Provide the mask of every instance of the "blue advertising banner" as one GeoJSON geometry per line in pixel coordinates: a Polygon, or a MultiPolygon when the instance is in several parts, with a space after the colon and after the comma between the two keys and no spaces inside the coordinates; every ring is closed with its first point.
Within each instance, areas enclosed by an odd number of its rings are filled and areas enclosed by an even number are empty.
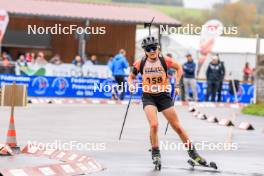
{"type": "Polygon", "coordinates": [[[74,77],[55,77],[33,76],[26,76],[4,75],[0,75],[0,81],[1,85],[6,84],[10,84],[14,82],[14,81],[18,84],[24,84],[28,85],[28,96],[37,97],[66,97],[87,98],[111,98],[112,96],[111,88],[112,80],[110,79],[88,78],[74,77]]]}
{"type": "MultiPolygon", "coordinates": [[[[242,103],[249,103],[253,102],[254,92],[254,85],[250,84],[240,84],[240,86],[237,93],[238,101],[242,103]]],[[[234,102],[235,100],[235,96],[230,94],[229,89],[229,83],[225,82],[222,87],[222,102],[234,102]]],[[[197,86],[198,96],[200,101],[205,101],[206,91],[207,87],[207,83],[205,81],[203,82],[197,82],[197,86]]]]}
{"type": "MultiPolygon", "coordinates": [[[[0,84],[10,84],[14,82],[14,81],[18,84],[24,84],[28,85],[28,96],[37,97],[61,97],[90,98],[112,98],[113,86],[117,84],[111,79],[99,78],[68,77],[57,77],[35,76],[26,76],[4,75],[0,75],[0,84]]],[[[254,93],[254,86],[250,84],[241,84],[238,92],[238,96],[239,102],[244,103],[248,103],[252,102],[253,97],[254,93]]],[[[228,83],[224,83],[222,92],[223,102],[234,102],[234,96],[230,95],[229,91],[229,87],[228,83]]],[[[199,97],[199,100],[204,101],[206,92],[206,88],[207,86],[206,82],[197,82],[197,89],[199,97]]],[[[141,97],[142,91],[140,88],[139,91],[132,98],[138,99],[141,97]]],[[[129,98],[129,93],[127,90],[125,98],[129,98]]],[[[174,82],[172,79],[172,84],[174,82]]]]}

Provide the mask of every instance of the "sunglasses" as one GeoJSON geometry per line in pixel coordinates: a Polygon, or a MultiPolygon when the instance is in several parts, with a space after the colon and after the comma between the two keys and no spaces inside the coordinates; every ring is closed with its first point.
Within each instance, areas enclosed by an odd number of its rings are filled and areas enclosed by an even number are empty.
{"type": "Polygon", "coordinates": [[[147,52],[156,51],[157,50],[157,46],[148,46],[150,47],[146,47],[145,50],[147,52]]]}

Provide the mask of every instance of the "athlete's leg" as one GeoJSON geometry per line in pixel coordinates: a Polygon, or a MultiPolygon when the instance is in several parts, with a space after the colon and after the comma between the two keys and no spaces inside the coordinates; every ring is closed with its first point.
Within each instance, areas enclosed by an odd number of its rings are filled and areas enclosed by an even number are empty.
{"type": "Polygon", "coordinates": [[[146,105],[144,109],[146,115],[150,126],[150,138],[151,148],[151,152],[153,163],[153,164],[158,165],[162,162],[160,161],[161,157],[159,148],[158,133],[158,123],[157,114],[157,110],[156,106],[152,105],[146,105]]]}
{"type": "Polygon", "coordinates": [[[186,148],[187,146],[188,151],[188,155],[193,159],[197,161],[198,163],[202,165],[206,165],[206,160],[201,157],[197,152],[194,146],[191,142],[189,137],[188,136],[186,132],[183,128],[180,123],[176,112],[174,108],[175,107],[171,107],[162,111],[162,112],[172,127],[177,133],[180,137],[182,141],[185,145],[186,148]]]}
{"type": "Polygon", "coordinates": [[[179,136],[184,144],[186,144],[186,145],[190,143],[190,140],[186,132],[181,125],[179,120],[178,117],[178,116],[174,108],[175,107],[172,107],[168,108],[162,111],[163,114],[170,124],[171,126],[174,130],[179,136]]]}
{"type": "Polygon", "coordinates": [[[153,105],[146,105],[144,109],[145,113],[149,123],[150,127],[150,140],[152,148],[157,148],[159,147],[158,134],[158,125],[157,112],[157,108],[153,105]]]}

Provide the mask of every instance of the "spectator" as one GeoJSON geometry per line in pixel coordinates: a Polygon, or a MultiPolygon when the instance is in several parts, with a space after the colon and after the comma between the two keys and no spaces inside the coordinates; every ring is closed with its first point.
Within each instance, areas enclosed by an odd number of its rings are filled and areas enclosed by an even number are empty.
{"type": "Polygon", "coordinates": [[[183,64],[183,72],[184,70],[183,80],[185,91],[185,98],[187,101],[192,100],[189,94],[189,89],[191,89],[193,95],[193,99],[194,101],[198,101],[197,91],[196,84],[195,74],[196,70],[196,64],[194,62],[191,54],[187,54],[186,56],[187,60],[188,61],[183,64]]]}
{"type": "Polygon", "coordinates": [[[209,101],[209,97],[211,96],[211,101],[215,101],[216,94],[220,84],[220,82],[222,75],[221,66],[218,61],[217,58],[217,56],[213,56],[212,59],[212,60],[209,65],[206,72],[207,82],[207,86],[206,101],[209,101]]]}
{"type": "Polygon", "coordinates": [[[83,59],[78,55],[77,55],[72,62],[72,64],[76,65],[74,66],[82,67],[84,63],[83,59]]]}
{"type": "Polygon", "coordinates": [[[35,53],[32,52],[32,53],[27,52],[25,56],[25,58],[28,64],[29,63],[34,63],[35,61],[35,53]]]}
{"type": "Polygon", "coordinates": [[[13,60],[9,54],[7,52],[3,51],[2,54],[2,60],[12,61],[13,60]]]}
{"type": "Polygon", "coordinates": [[[60,55],[59,54],[55,54],[54,57],[51,58],[50,63],[53,64],[58,65],[62,64],[62,62],[60,58],[60,55]]]}
{"type": "Polygon", "coordinates": [[[21,54],[16,62],[16,63],[19,67],[23,67],[27,66],[27,61],[25,55],[21,54]]]}
{"type": "Polygon", "coordinates": [[[5,67],[9,67],[10,65],[10,60],[11,62],[10,58],[6,52],[3,52],[2,54],[1,61],[3,66],[5,67]]]}
{"type": "Polygon", "coordinates": [[[10,59],[7,53],[5,52],[3,52],[2,55],[2,57],[0,57],[0,73],[3,74],[13,74],[14,72],[13,70],[14,68],[11,63],[9,59],[10,59]]]}
{"type": "Polygon", "coordinates": [[[218,96],[216,97],[218,98],[217,101],[220,102],[222,101],[222,96],[221,92],[222,94],[222,89],[223,83],[225,76],[225,69],[224,62],[222,61],[220,61],[219,55],[217,55],[218,63],[220,64],[221,68],[221,77],[217,93],[218,96]]]}
{"type": "Polygon", "coordinates": [[[91,61],[93,65],[98,65],[97,55],[96,57],[96,55],[92,55],[91,57],[91,61]]]}
{"type": "Polygon", "coordinates": [[[46,60],[43,52],[39,52],[36,59],[36,64],[40,66],[45,66],[48,62],[46,60]]]}
{"type": "Polygon", "coordinates": [[[26,73],[28,69],[28,65],[25,55],[21,54],[16,62],[16,67],[17,73],[19,73],[21,75],[26,75],[26,73]]]}
{"type": "Polygon", "coordinates": [[[248,82],[250,77],[252,73],[252,70],[248,62],[246,62],[243,70],[243,81],[248,82]]]}
{"type": "MultiPolygon", "coordinates": [[[[123,100],[124,98],[125,93],[124,90],[124,79],[126,74],[125,73],[125,69],[127,69],[129,65],[127,60],[125,56],[126,56],[126,51],[124,49],[120,49],[119,54],[118,54],[115,56],[114,57],[110,65],[109,65],[111,69],[112,73],[113,76],[118,84],[119,91],[121,91],[120,98],[120,100],[123,100]]],[[[117,90],[115,90],[116,92],[117,95],[117,90]]]]}

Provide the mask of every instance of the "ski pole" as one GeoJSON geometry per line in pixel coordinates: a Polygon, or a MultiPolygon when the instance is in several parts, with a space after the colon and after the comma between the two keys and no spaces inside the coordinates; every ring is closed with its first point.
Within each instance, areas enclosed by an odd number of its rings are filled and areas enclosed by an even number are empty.
{"type": "MultiPolygon", "coordinates": [[[[166,135],[168,130],[169,124],[169,123],[168,121],[166,127],[165,131],[165,135],[166,135]]],[[[177,94],[175,94],[173,100],[173,102],[174,104],[177,94]]]]}
{"type": "Polygon", "coordinates": [[[166,135],[168,130],[169,124],[169,123],[168,121],[166,127],[165,131],[165,135],[166,135]]]}
{"type": "Polygon", "coordinates": [[[131,93],[128,104],[126,110],[123,122],[119,137],[119,140],[121,140],[122,135],[123,131],[127,116],[128,112],[131,102],[133,94],[134,93],[131,93]]]}

